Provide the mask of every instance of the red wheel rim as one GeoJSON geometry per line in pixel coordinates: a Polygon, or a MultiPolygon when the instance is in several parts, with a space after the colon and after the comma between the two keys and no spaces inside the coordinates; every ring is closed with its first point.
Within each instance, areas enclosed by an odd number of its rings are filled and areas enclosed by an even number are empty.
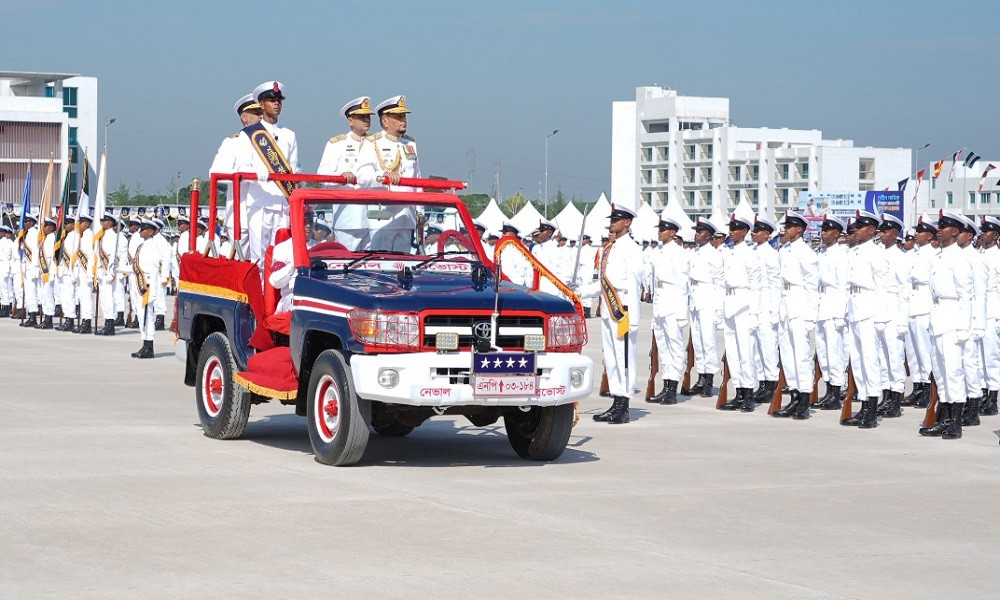
{"type": "Polygon", "coordinates": [[[340,396],[339,387],[336,381],[329,375],[324,375],[320,381],[314,399],[314,417],[317,431],[324,442],[328,443],[332,442],[339,428],[340,396]]]}
{"type": "Polygon", "coordinates": [[[224,399],[224,390],[223,371],[221,363],[215,356],[209,358],[204,370],[202,386],[203,396],[203,405],[207,414],[212,417],[216,417],[221,412],[224,399]]]}

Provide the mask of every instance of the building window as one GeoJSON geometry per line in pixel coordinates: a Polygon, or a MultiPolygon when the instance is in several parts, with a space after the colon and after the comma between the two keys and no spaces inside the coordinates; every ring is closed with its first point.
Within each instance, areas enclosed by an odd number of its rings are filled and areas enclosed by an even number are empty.
{"type": "Polygon", "coordinates": [[[657,146],[657,159],[660,161],[665,161],[669,160],[669,151],[667,146],[657,146]]]}
{"type": "Polygon", "coordinates": [[[669,121],[665,121],[661,122],[647,122],[645,125],[647,133],[666,133],[670,131],[669,126],[669,121]]]}
{"type": "Polygon", "coordinates": [[[953,205],[953,192],[946,192],[946,203],[949,207],[953,205]]]}
{"type": "Polygon", "coordinates": [[[54,98],[55,96],[55,89],[54,85],[50,84],[48,85],[47,85],[45,89],[45,93],[44,97],[49,98],[54,98]]]}
{"type": "Polygon", "coordinates": [[[644,147],[639,150],[642,162],[648,162],[652,161],[652,147],[644,147]]]}
{"type": "Polygon", "coordinates": [[[685,160],[694,160],[696,157],[696,152],[695,145],[691,144],[689,145],[685,145],[684,150],[684,156],[685,160]]]}
{"type": "Polygon", "coordinates": [[[652,170],[641,170],[641,178],[644,184],[649,184],[652,182],[652,170]]]}
{"type": "Polygon", "coordinates": [[[703,158],[709,159],[713,159],[713,144],[703,144],[702,146],[703,158]]]}
{"type": "Polygon", "coordinates": [[[975,202],[975,192],[969,192],[969,204],[974,206],[975,202]]]}
{"type": "Polygon", "coordinates": [[[72,171],[69,175],[69,187],[74,193],[78,191],[78,185],[77,187],[78,178],[78,174],[72,171]]]}
{"type": "Polygon", "coordinates": [[[930,208],[936,208],[936,199],[932,197],[931,199],[930,197],[930,208]]]}
{"type": "Polygon", "coordinates": [[[680,122],[679,126],[680,130],[702,130],[703,126],[702,122],[680,122]]]}
{"type": "Polygon", "coordinates": [[[786,164],[782,164],[778,165],[777,171],[779,180],[789,180],[789,166],[786,162],[786,164]]]}
{"type": "Polygon", "coordinates": [[[644,192],[642,195],[643,199],[644,202],[648,204],[651,203],[652,198],[652,194],[648,192],[644,192]]]}
{"type": "Polygon", "coordinates": [[[708,183],[712,182],[712,167],[701,168],[701,182],[708,183]]]}
{"type": "Polygon", "coordinates": [[[990,193],[982,193],[981,192],[980,197],[981,204],[989,204],[990,202],[990,193]]]}
{"type": "Polygon", "coordinates": [[[800,179],[808,179],[809,175],[809,163],[802,163],[799,168],[800,174],[800,179]]]}
{"type": "Polygon", "coordinates": [[[685,183],[695,183],[695,168],[685,168],[684,173],[685,171],[684,180],[685,183]]]}
{"type": "Polygon", "coordinates": [[[757,206],[759,201],[759,190],[755,189],[750,191],[750,201],[753,206],[757,206]]]}
{"type": "Polygon", "coordinates": [[[63,111],[71,118],[77,118],[77,88],[73,87],[63,87],[63,111]]]}
{"type": "Polygon", "coordinates": [[[737,182],[741,180],[741,170],[742,170],[740,166],[731,167],[730,176],[732,180],[737,182]]]}
{"type": "Polygon", "coordinates": [[[873,158],[859,158],[859,181],[872,181],[875,179],[874,160],[873,158]]]}
{"type": "Polygon", "coordinates": [[[859,191],[870,191],[874,190],[874,184],[869,182],[867,183],[860,183],[858,187],[859,191]]]}
{"type": "Polygon", "coordinates": [[[694,207],[695,203],[695,192],[693,191],[688,191],[687,193],[686,191],[687,197],[687,203],[689,207],[694,207]]]}
{"type": "Polygon", "coordinates": [[[668,175],[668,169],[659,169],[658,172],[657,183],[668,183],[669,180],[668,175]]]}

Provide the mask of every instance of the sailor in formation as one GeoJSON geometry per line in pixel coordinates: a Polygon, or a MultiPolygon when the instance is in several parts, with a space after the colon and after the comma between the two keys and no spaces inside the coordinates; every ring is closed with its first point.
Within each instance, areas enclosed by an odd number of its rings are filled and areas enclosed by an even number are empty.
{"type": "Polygon", "coordinates": [[[696,247],[691,254],[689,272],[690,280],[689,284],[691,323],[691,335],[693,343],[695,364],[698,380],[689,390],[682,390],[682,394],[708,397],[712,395],[713,379],[719,369],[720,361],[716,339],[723,279],[722,254],[710,242],[718,229],[710,220],[699,217],[695,225],[695,240],[696,247]]]}
{"type": "Polygon", "coordinates": [[[0,318],[7,318],[12,315],[15,298],[13,281],[16,273],[18,273],[15,263],[17,256],[17,247],[11,238],[14,233],[12,228],[6,225],[0,224],[0,318]]]}
{"type": "Polygon", "coordinates": [[[658,369],[664,383],[661,392],[647,399],[649,403],[676,404],[678,388],[687,359],[684,328],[688,323],[689,252],[671,241],[680,229],[679,223],[668,217],[661,215],[657,226],[660,246],[654,250],[647,266],[648,270],[646,280],[652,292],[652,328],[658,351],[659,364],[658,369]]]}
{"type": "Polygon", "coordinates": [[[753,351],[756,345],[755,336],[761,313],[761,265],[753,249],[745,242],[753,224],[744,217],[733,214],[729,226],[729,237],[733,248],[722,250],[724,293],[722,305],[724,340],[727,362],[736,392],[735,396],[720,408],[727,410],[739,410],[752,413],[755,407],[753,393],[758,384],[758,377],[754,368],[753,351]]]}
{"type": "Polygon", "coordinates": [[[118,275],[123,264],[127,264],[127,250],[130,242],[116,229],[117,219],[113,214],[107,212],[100,217],[101,228],[94,236],[94,278],[97,284],[100,315],[103,320],[103,327],[95,333],[98,335],[111,336],[116,334],[115,325],[117,313],[114,301],[115,287],[119,279],[118,275]]]}
{"type": "Polygon", "coordinates": [[[138,299],[136,310],[138,316],[140,337],[143,343],[141,349],[131,355],[135,358],[145,359],[154,357],[155,321],[154,305],[156,289],[160,286],[161,265],[164,259],[160,254],[160,246],[152,240],[160,229],[152,220],[143,220],[139,230],[139,242],[136,246],[132,266],[138,299]]]}
{"type": "Polygon", "coordinates": [[[778,328],[781,287],[780,265],[777,251],[770,242],[777,229],[775,223],[763,216],[757,215],[755,219],[754,226],[751,236],[754,250],[759,262],[761,279],[760,292],[761,296],[756,335],[756,346],[753,356],[754,366],[760,385],[753,395],[755,403],[769,402],[773,396],[780,376],[778,346],[778,328]]]}
{"type": "Polygon", "coordinates": [[[930,394],[932,366],[931,360],[932,350],[930,331],[930,314],[932,306],[932,298],[930,288],[930,278],[932,259],[939,252],[934,244],[937,234],[937,227],[934,221],[925,221],[921,216],[914,230],[914,249],[907,253],[910,263],[908,279],[908,320],[908,349],[907,358],[912,384],[912,393],[901,402],[901,406],[927,407],[931,399],[930,394]]]}
{"type": "Polygon", "coordinates": [[[833,214],[825,216],[821,226],[821,246],[817,254],[818,284],[818,299],[816,329],[816,355],[827,391],[814,407],[823,410],[836,410],[841,408],[841,390],[845,389],[847,378],[848,351],[846,345],[847,323],[846,319],[849,290],[847,280],[848,276],[847,247],[839,243],[846,229],[846,223],[833,214]]]}

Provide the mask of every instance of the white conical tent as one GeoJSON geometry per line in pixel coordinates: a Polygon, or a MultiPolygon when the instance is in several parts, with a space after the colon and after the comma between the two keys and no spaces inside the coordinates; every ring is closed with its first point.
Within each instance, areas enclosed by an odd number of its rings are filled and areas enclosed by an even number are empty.
{"type": "Polygon", "coordinates": [[[602,193],[589,212],[586,220],[585,231],[591,238],[594,243],[598,243],[601,238],[607,235],[608,227],[609,223],[608,219],[611,213],[611,205],[604,194],[602,193]]]}
{"type": "Polygon", "coordinates": [[[543,216],[539,212],[529,201],[520,211],[509,220],[519,229],[521,237],[525,237],[538,227],[543,216]]]}
{"type": "Polygon", "coordinates": [[[580,235],[581,226],[583,222],[583,215],[571,201],[563,209],[554,219],[552,219],[557,228],[563,235],[569,239],[577,239],[580,235]]]}
{"type": "Polygon", "coordinates": [[[748,222],[752,225],[754,222],[755,214],[750,204],[745,198],[741,198],[737,206],[733,212],[733,215],[748,222]]]}
{"type": "Polygon", "coordinates": [[[633,221],[631,229],[633,239],[640,242],[644,241],[652,241],[657,239],[657,227],[659,220],[657,213],[649,205],[642,201],[636,213],[636,217],[633,221]]]}
{"type": "Polygon", "coordinates": [[[729,218],[726,210],[722,206],[720,202],[714,202],[711,214],[709,220],[715,227],[717,231],[724,233],[728,231],[729,218]]]}
{"type": "Polygon", "coordinates": [[[498,205],[495,199],[491,198],[487,206],[480,215],[476,218],[485,225],[490,232],[499,233],[504,220],[507,218],[498,205]]]}

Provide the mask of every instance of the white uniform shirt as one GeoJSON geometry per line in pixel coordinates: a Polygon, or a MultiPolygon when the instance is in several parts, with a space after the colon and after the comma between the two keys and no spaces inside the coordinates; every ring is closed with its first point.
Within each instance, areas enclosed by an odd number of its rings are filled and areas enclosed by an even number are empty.
{"type": "Polygon", "coordinates": [[[876,322],[896,323],[898,328],[904,332],[907,326],[906,318],[909,313],[907,302],[909,298],[909,294],[906,288],[909,278],[909,262],[897,245],[885,248],[880,245],[879,249],[883,252],[886,260],[887,274],[878,287],[878,299],[882,306],[895,306],[893,310],[880,311],[876,318],[876,322]]]}
{"type": "Polygon", "coordinates": [[[850,296],[848,304],[848,319],[852,322],[857,322],[878,316],[885,312],[892,312],[889,308],[877,305],[879,284],[888,277],[888,265],[886,260],[884,247],[876,246],[874,239],[853,247],[848,254],[848,281],[850,288],[850,296]]]}
{"type": "MultiPolygon", "coordinates": [[[[358,137],[352,132],[330,138],[326,145],[318,168],[316,172],[321,175],[339,175],[350,171],[357,179],[357,183],[352,185],[324,184],[330,187],[353,189],[378,187],[380,184],[376,182],[377,169],[374,159],[375,155],[371,150],[372,142],[366,137],[358,137]]],[[[336,229],[365,229],[369,227],[367,206],[340,205],[335,208],[333,215],[333,224],[336,229]]]]}
{"type": "MultiPolygon", "coordinates": [[[[127,251],[128,245],[124,235],[112,229],[107,229],[100,238],[94,242],[94,255],[97,278],[104,283],[111,283],[115,272],[121,272],[123,263],[127,265],[128,261],[127,251]],[[107,271],[102,263],[102,255],[107,259],[107,271]]],[[[138,237],[137,233],[134,237],[138,237]]]]}
{"type": "MultiPolygon", "coordinates": [[[[641,247],[626,233],[613,243],[608,254],[604,272],[611,286],[615,288],[623,307],[628,309],[630,329],[638,329],[641,313],[641,302],[640,293],[643,275],[641,247]]],[[[602,306],[601,313],[604,319],[611,319],[611,311],[604,303],[600,277],[597,281],[581,286],[581,296],[591,297],[599,295],[602,306]]],[[[603,260],[603,248],[598,253],[599,261],[603,260]]]]}
{"type": "Polygon", "coordinates": [[[909,282],[910,294],[908,305],[909,316],[913,317],[925,315],[931,313],[932,301],[930,286],[931,265],[939,251],[929,243],[911,252],[910,261],[909,282]]]}
{"type": "MultiPolygon", "coordinates": [[[[252,172],[258,175],[259,180],[254,182],[243,182],[247,190],[245,197],[247,203],[256,207],[280,204],[288,202],[277,183],[260,180],[265,179],[269,172],[267,165],[253,146],[249,137],[242,131],[237,139],[233,170],[237,172],[252,172]]],[[[281,150],[291,168],[291,173],[299,173],[301,170],[298,159],[296,137],[292,130],[262,120],[261,123],[274,139],[277,147],[281,150]]]]}
{"type": "Polygon", "coordinates": [[[692,312],[705,310],[712,311],[717,311],[721,305],[723,277],[723,255],[708,243],[692,250],[690,257],[690,267],[689,271],[690,285],[690,303],[692,312]]]}
{"type": "Polygon", "coordinates": [[[8,237],[0,239],[0,279],[4,279],[12,276],[15,271],[15,261],[17,257],[17,251],[16,244],[8,237]]]}
{"type": "Polygon", "coordinates": [[[723,274],[724,290],[723,309],[725,317],[731,318],[744,311],[748,310],[753,319],[756,319],[760,311],[761,293],[761,277],[760,264],[751,247],[745,243],[741,243],[723,253],[723,274]]]}
{"type": "Polygon", "coordinates": [[[986,304],[986,318],[989,320],[1000,319],[1000,246],[994,246],[991,248],[987,249],[982,252],[982,256],[987,267],[986,304]]]}
{"type": "Polygon", "coordinates": [[[940,250],[931,262],[930,284],[933,301],[930,320],[931,334],[937,336],[957,331],[960,339],[968,339],[968,333],[972,327],[972,309],[974,290],[972,267],[969,261],[956,242],[940,250]]]}
{"type": "Polygon", "coordinates": [[[61,245],[58,270],[60,275],[72,275],[74,270],[72,262],[79,247],[79,234],[75,227],[65,235],[61,245]]]}
{"type": "Polygon", "coordinates": [[[21,240],[24,250],[24,255],[21,259],[22,266],[24,270],[25,277],[29,278],[36,278],[39,274],[39,250],[38,235],[39,231],[37,226],[31,226],[25,233],[21,240]]]}
{"type": "Polygon", "coordinates": [[[847,307],[849,293],[847,268],[848,270],[847,247],[835,243],[832,247],[822,247],[817,255],[817,263],[819,279],[819,295],[817,320],[821,321],[846,319],[847,307]]]}
{"type": "Polygon", "coordinates": [[[989,268],[980,252],[971,244],[961,250],[968,261],[972,270],[974,288],[973,293],[971,311],[971,330],[978,332],[980,338],[985,328],[987,299],[986,295],[989,276],[989,268]]]}
{"type": "Polygon", "coordinates": [[[686,320],[689,300],[690,254],[677,244],[668,243],[651,252],[649,264],[649,281],[653,295],[653,317],[673,317],[679,320],[686,320]]]}
{"type": "Polygon", "coordinates": [[[800,238],[785,245],[779,252],[779,266],[782,283],[782,291],[780,308],[784,317],[790,319],[802,318],[808,321],[815,321],[817,313],[818,275],[817,254],[800,238]]]}

